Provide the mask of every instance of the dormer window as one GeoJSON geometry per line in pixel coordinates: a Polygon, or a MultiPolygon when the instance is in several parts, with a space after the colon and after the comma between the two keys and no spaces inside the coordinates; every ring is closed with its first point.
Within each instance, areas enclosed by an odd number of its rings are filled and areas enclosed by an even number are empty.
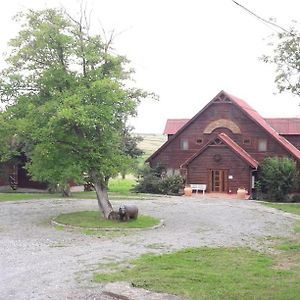
{"type": "Polygon", "coordinates": [[[188,150],[189,148],[189,144],[187,139],[181,139],[180,144],[180,149],[183,150],[188,150]]]}

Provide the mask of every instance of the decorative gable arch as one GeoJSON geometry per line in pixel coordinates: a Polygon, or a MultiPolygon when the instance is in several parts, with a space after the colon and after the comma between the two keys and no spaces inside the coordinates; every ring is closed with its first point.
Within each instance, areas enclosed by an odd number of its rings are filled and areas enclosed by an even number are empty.
{"type": "Polygon", "coordinates": [[[238,125],[232,121],[228,119],[219,119],[208,124],[204,131],[205,134],[209,134],[216,129],[222,127],[227,128],[233,132],[231,133],[237,134],[241,134],[241,131],[238,125]]]}

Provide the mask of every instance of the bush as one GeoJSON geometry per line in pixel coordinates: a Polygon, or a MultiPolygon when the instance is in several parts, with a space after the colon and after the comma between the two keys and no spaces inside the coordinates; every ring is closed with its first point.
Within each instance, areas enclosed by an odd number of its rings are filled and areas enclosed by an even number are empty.
{"type": "Polygon", "coordinates": [[[142,193],[159,193],[159,184],[161,180],[161,175],[163,171],[162,167],[151,168],[147,165],[146,165],[138,171],[138,182],[134,189],[134,191],[142,193]]]}
{"type": "Polygon", "coordinates": [[[146,166],[139,171],[138,178],[138,182],[134,189],[136,192],[145,193],[165,194],[169,194],[173,195],[175,194],[179,194],[179,190],[183,188],[184,180],[180,175],[164,176],[165,172],[165,168],[159,164],[157,167],[153,168],[146,166]]]}
{"type": "Polygon", "coordinates": [[[261,177],[262,189],[266,191],[271,200],[280,201],[286,201],[288,194],[295,191],[297,187],[299,178],[298,173],[297,166],[295,161],[286,157],[284,158],[280,158],[276,157],[272,158],[269,157],[264,160],[261,166],[261,177]]]}
{"type": "Polygon", "coordinates": [[[180,189],[182,189],[184,184],[184,179],[179,175],[174,175],[170,176],[167,176],[160,181],[159,185],[158,189],[159,188],[160,193],[165,194],[173,195],[174,194],[179,194],[180,189]]]}
{"type": "Polygon", "coordinates": [[[300,203],[300,194],[294,193],[296,194],[289,194],[286,198],[286,202],[293,203],[300,203]]]}

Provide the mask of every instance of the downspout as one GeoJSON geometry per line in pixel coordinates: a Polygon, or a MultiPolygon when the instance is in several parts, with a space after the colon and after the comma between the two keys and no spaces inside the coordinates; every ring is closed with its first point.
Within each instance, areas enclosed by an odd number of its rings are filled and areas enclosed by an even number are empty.
{"type": "MultiPolygon", "coordinates": [[[[252,190],[255,188],[253,187],[252,189],[252,177],[254,176],[253,173],[256,172],[257,172],[257,166],[256,168],[251,170],[250,173],[250,186],[251,192],[249,194],[251,198],[252,194],[252,190]]],[[[254,180],[254,186],[255,184],[255,178],[254,180]]]]}

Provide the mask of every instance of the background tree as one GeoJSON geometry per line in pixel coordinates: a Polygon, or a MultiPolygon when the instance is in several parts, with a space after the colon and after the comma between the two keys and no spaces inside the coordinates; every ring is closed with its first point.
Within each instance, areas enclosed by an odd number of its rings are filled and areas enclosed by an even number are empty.
{"type": "Polygon", "coordinates": [[[262,58],[264,62],[274,64],[276,67],[276,73],[275,82],[280,93],[281,92],[288,91],[295,95],[300,96],[300,32],[294,27],[287,30],[281,27],[281,31],[276,34],[272,35],[271,40],[269,44],[273,49],[272,55],[264,55],[262,58]]]}
{"type": "Polygon", "coordinates": [[[8,158],[24,152],[29,159],[26,167],[33,179],[55,183],[66,184],[71,180],[79,181],[86,173],[94,184],[100,209],[107,219],[112,211],[112,206],[108,198],[107,189],[109,178],[121,171],[127,156],[123,148],[123,135],[128,117],[135,115],[137,106],[141,99],[147,97],[147,93],[139,89],[127,86],[133,72],[128,66],[128,60],[123,56],[112,54],[111,49],[112,37],[106,42],[98,35],[89,35],[89,21],[83,12],[78,22],[62,10],[48,9],[40,11],[27,11],[17,15],[16,20],[22,24],[22,29],[9,44],[11,50],[7,60],[8,67],[0,73],[0,93],[1,101],[6,104],[6,109],[1,115],[2,121],[5,125],[1,132],[6,142],[6,147],[1,147],[1,157],[8,158]],[[11,149],[14,138],[17,146],[11,149]]]}
{"type": "Polygon", "coordinates": [[[300,95],[300,33],[296,26],[298,25],[297,21],[293,21],[295,26],[287,29],[279,25],[276,20],[272,18],[268,19],[264,18],[235,0],[231,1],[243,10],[257,19],[258,21],[263,23],[276,32],[276,34],[271,35],[271,40],[269,44],[273,49],[272,55],[265,55],[261,58],[264,62],[276,65],[276,73],[275,82],[279,91],[279,92],[288,91],[298,96],[300,95]]]}
{"type": "Polygon", "coordinates": [[[292,192],[296,190],[298,184],[299,176],[297,166],[295,161],[286,157],[282,158],[274,157],[267,157],[263,162],[261,166],[261,180],[263,189],[265,189],[272,200],[279,201],[284,201],[287,195],[292,192]]]}
{"type": "Polygon", "coordinates": [[[144,151],[139,148],[138,145],[143,139],[141,136],[135,135],[132,134],[133,127],[129,126],[123,129],[123,138],[122,143],[124,152],[127,157],[127,165],[125,161],[124,162],[121,172],[122,178],[124,179],[126,175],[130,172],[137,172],[139,160],[137,159],[140,157],[144,154],[144,151]]]}

